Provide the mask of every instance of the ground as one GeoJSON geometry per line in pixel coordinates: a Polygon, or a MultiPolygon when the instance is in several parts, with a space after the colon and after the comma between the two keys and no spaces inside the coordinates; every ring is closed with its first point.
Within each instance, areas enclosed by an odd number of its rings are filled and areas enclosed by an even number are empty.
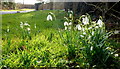
{"type": "Polygon", "coordinates": [[[66,16],[66,12],[62,10],[42,10],[38,11],[34,11],[26,13],[7,14],[3,14],[2,17],[2,61],[0,64],[3,67],[12,67],[10,68],[19,67],[26,67],[24,68],[33,67],[71,67],[90,68],[94,67],[101,68],[119,68],[119,64],[117,64],[119,59],[118,54],[119,48],[118,50],[119,45],[113,41],[108,39],[109,34],[104,29],[104,33],[102,28],[89,30],[87,28],[87,34],[82,37],[80,36],[83,35],[83,32],[81,31],[67,30],[64,30],[64,16],[66,16]],[[56,18],[56,20],[52,21],[47,21],[46,19],[49,12],[51,12],[55,14],[56,18]],[[20,26],[20,24],[21,22],[30,24],[29,25],[30,31],[26,31],[26,29],[22,29],[20,26]],[[95,35],[92,35],[88,32],[95,32],[95,35]],[[92,39],[87,38],[90,36],[88,35],[91,35],[91,38],[92,39]],[[35,27],[36,25],[36,29],[35,27]]]}

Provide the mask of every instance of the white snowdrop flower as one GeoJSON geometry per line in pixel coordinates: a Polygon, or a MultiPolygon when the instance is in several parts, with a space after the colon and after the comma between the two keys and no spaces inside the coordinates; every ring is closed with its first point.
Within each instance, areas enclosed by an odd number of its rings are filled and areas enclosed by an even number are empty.
{"type": "Polygon", "coordinates": [[[96,67],[96,65],[91,66],[94,67],[96,67]]]}
{"type": "Polygon", "coordinates": [[[113,32],[116,34],[118,34],[120,32],[117,30],[113,32]]]}
{"type": "Polygon", "coordinates": [[[72,22],[71,22],[67,25],[72,25],[72,22]]]}
{"type": "Polygon", "coordinates": [[[83,32],[84,35],[86,35],[86,32],[83,32]]]}
{"type": "Polygon", "coordinates": [[[28,31],[30,31],[30,28],[27,28],[28,31]]]}
{"type": "Polygon", "coordinates": [[[94,35],[94,31],[93,30],[92,35],[94,35]]]}
{"type": "Polygon", "coordinates": [[[65,25],[65,30],[67,30],[67,27],[65,25]]]}
{"type": "Polygon", "coordinates": [[[80,35],[80,37],[85,37],[82,35],[80,35]]]}
{"type": "Polygon", "coordinates": [[[78,25],[76,25],[77,30],[82,30],[81,26],[80,25],[79,23],[78,25]]]}
{"type": "Polygon", "coordinates": [[[73,13],[72,9],[70,12],[73,13]]]}
{"type": "Polygon", "coordinates": [[[64,26],[68,26],[68,22],[65,21],[64,24],[64,26]]]}
{"type": "Polygon", "coordinates": [[[100,27],[104,26],[103,25],[103,23],[101,19],[100,18],[97,22],[97,23],[99,26],[100,27]]]}
{"type": "Polygon", "coordinates": [[[93,50],[93,46],[91,46],[90,50],[92,51],[93,50]]]}
{"type": "Polygon", "coordinates": [[[70,63],[67,61],[66,59],[66,63],[70,63]]]}
{"type": "Polygon", "coordinates": [[[69,14],[69,17],[72,18],[72,14],[69,14]]]}
{"type": "Polygon", "coordinates": [[[53,19],[51,15],[48,15],[47,17],[47,21],[52,21],[53,19]]]}
{"type": "Polygon", "coordinates": [[[82,18],[82,23],[85,25],[89,23],[89,20],[87,16],[84,18],[82,18]]]}
{"type": "Polygon", "coordinates": [[[83,29],[82,27],[82,31],[85,31],[84,27],[83,29]]]}
{"type": "Polygon", "coordinates": [[[27,23],[24,23],[24,26],[31,26],[27,23]]]}
{"type": "Polygon", "coordinates": [[[93,28],[91,27],[88,28],[89,30],[93,28]]]}
{"type": "Polygon", "coordinates": [[[112,48],[108,47],[106,49],[110,50],[112,48]]]}
{"type": "Polygon", "coordinates": [[[115,57],[118,57],[120,55],[116,54],[115,53],[115,57]]]}
{"type": "Polygon", "coordinates": [[[23,28],[23,24],[24,26],[23,22],[20,22],[20,27],[23,28]]]}
{"type": "Polygon", "coordinates": [[[72,61],[68,61],[71,63],[72,63],[72,61]]]}
{"type": "Polygon", "coordinates": [[[108,49],[109,49],[109,47],[105,48],[108,49]]]}
{"type": "Polygon", "coordinates": [[[36,61],[37,63],[41,63],[43,61],[36,61]]]}
{"type": "Polygon", "coordinates": [[[113,54],[113,52],[110,53],[113,54]]]}
{"type": "Polygon", "coordinates": [[[87,65],[90,65],[88,62],[87,65]]]}
{"type": "Polygon", "coordinates": [[[92,37],[90,36],[87,38],[90,39],[92,37]]]}
{"type": "Polygon", "coordinates": [[[36,23],[34,27],[36,30],[36,23]]]}
{"type": "Polygon", "coordinates": [[[89,22],[89,20],[87,16],[85,18],[87,25],[89,22]]]}
{"type": "Polygon", "coordinates": [[[100,28],[97,26],[95,26],[95,28],[100,28]]]}
{"type": "Polygon", "coordinates": [[[7,32],[10,32],[9,26],[7,29],[7,32]]]}
{"type": "Polygon", "coordinates": [[[85,18],[82,18],[82,23],[86,24],[84,23],[86,23],[85,18]]]}
{"type": "Polygon", "coordinates": [[[76,67],[80,67],[78,64],[76,67]]]}

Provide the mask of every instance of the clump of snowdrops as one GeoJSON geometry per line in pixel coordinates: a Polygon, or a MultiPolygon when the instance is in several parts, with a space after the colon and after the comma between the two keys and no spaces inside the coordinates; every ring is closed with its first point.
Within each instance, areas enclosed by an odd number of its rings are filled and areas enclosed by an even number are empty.
{"type": "MultiPolygon", "coordinates": [[[[75,60],[71,62],[77,62],[79,63],[81,61],[85,61],[80,63],[84,65],[83,66],[90,68],[92,67],[93,68],[106,68],[113,67],[113,69],[116,65],[117,64],[113,64],[111,63],[115,63],[116,59],[117,56],[117,59],[119,55],[115,53],[117,51],[115,50],[110,47],[111,43],[107,42],[110,40],[108,38],[114,33],[110,32],[107,32],[105,29],[105,25],[101,16],[99,18],[97,21],[92,21],[92,20],[89,14],[83,15],[78,18],[79,19],[74,19],[73,14],[74,13],[70,13],[68,17],[64,17],[65,19],[64,25],[65,29],[65,33],[60,34],[62,39],[63,39],[63,43],[65,43],[65,44],[68,48],[68,60],[71,61],[72,59],[76,59],[75,60]],[[78,24],[74,24],[75,20],[77,23],[78,24]],[[84,57],[79,57],[82,56],[84,57]],[[114,51],[114,55],[113,53],[114,51]]],[[[79,65],[80,64],[76,65],[79,66],[79,65]]]]}
{"type": "MultiPolygon", "coordinates": [[[[31,33],[30,25],[26,22],[28,21],[24,22],[20,22],[21,32],[22,30],[22,35],[21,35],[23,39],[27,39],[25,38],[31,39],[30,33],[31,33]]],[[[36,29],[36,24],[35,27],[36,29]]]]}

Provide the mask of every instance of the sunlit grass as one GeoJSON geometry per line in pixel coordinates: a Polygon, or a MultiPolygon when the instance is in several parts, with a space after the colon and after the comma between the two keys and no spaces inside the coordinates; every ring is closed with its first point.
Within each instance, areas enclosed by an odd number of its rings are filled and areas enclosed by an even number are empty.
{"type": "Polygon", "coordinates": [[[32,10],[36,10],[34,9],[17,9],[15,10],[0,10],[3,11],[25,11],[32,10]]]}

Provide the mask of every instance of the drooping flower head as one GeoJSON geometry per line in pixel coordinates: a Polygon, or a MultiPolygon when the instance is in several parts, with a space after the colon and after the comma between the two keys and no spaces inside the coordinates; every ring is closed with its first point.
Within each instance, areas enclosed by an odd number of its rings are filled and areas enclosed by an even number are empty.
{"type": "Polygon", "coordinates": [[[66,20],[64,23],[64,26],[68,26],[68,22],[66,20]]]}
{"type": "Polygon", "coordinates": [[[97,22],[98,26],[101,27],[103,26],[103,23],[101,19],[100,18],[97,22]]]}
{"type": "Polygon", "coordinates": [[[86,16],[82,18],[82,22],[84,25],[89,24],[89,20],[87,16],[86,16]]]}
{"type": "Polygon", "coordinates": [[[10,32],[9,25],[7,28],[7,32],[10,32]]]}
{"type": "Polygon", "coordinates": [[[47,21],[52,21],[53,19],[51,15],[48,15],[47,17],[47,21]]]}
{"type": "Polygon", "coordinates": [[[36,28],[36,23],[34,26],[35,30],[36,28]]]}
{"type": "Polygon", "coordinates": [[[77,23],[76,28],[78,30],[82,30],[82,29],[79,23],[78,25],[77,23]]]}
{"type": "Polygon", "coordinates": [[[71,19],[68,25],[71,26],[72,25],[72,21],[71,19]]]}
{"type": "Polygon", "coordinates": [[[47,21],[57,20],[56,19],[56,17],[54,13],[50,12],[49,12],[47,17],[47,21]]]}
{"type": "Polygon", "coordinates": [[[25,21],[24,26],[31,26],[26,22],[25,21]]]}
{"type": "Polygon", "coordinates": [[[20,22],[20,26],[23,30],[23,24],[24,26],[23,22],[20,22]]]}

